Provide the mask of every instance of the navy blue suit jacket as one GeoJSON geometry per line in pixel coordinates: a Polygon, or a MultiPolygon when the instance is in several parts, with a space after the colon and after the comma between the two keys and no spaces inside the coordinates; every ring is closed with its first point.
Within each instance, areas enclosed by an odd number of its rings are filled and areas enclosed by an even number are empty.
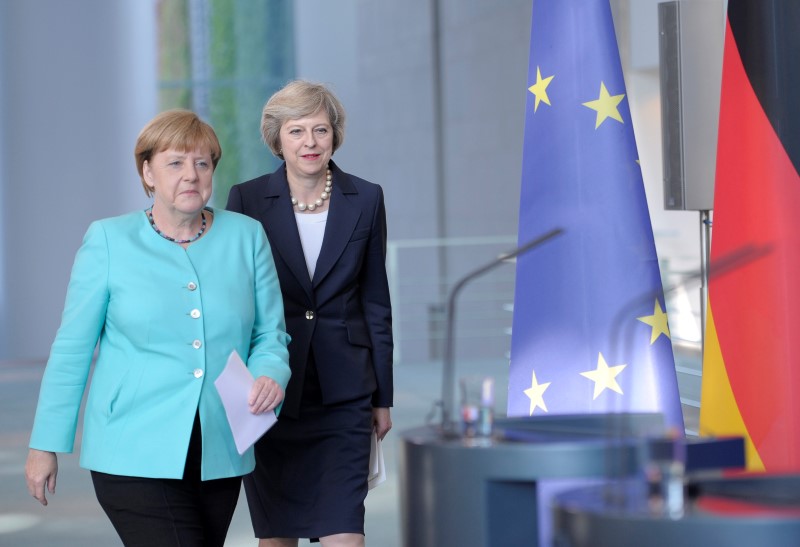
{"type": "Polygon", "coordinates": [[[291,202],[284,164],[273,173],[233,186],[228,197],[227,209],[245,214],[261,222],[270,242],[283,296],[287,332],[291,335],[289,350],[292,373],[282,410],[282,415],[297,416],[309,352],[314,354],[324,404],[339,403],[372,394],[373,407],[390,407],[393,403],[392,355],[393,349],[390,298],[385,265],[386,245],[386,224],[383,194],[380,186],[343,172],[331,160],[330,165],[333,183],[326,228],[313,279],[310,279],[291,202]]]}

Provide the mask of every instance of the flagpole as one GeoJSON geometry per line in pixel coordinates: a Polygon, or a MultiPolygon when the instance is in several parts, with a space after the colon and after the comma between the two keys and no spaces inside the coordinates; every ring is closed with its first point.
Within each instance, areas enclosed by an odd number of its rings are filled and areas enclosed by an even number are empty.
{"type": "Polygon", "coordinates": [[[701,372],[702,370],[702,358],[705,353],[706,316],[708,300],[708,288],[709,274],[708,269],[710,262],[710,247],[712,223],[710,210],[700,210],[700,229],[701,263],[702,280],[700,289],[701,319],[701,331],[700,335],[701,349],[701,372]]]}

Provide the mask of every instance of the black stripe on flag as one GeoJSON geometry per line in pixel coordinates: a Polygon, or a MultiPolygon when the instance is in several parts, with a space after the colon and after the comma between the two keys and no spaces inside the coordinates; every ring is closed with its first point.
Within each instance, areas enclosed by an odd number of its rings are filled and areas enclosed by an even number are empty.
{"type": "Polygon", "coordinates": [[[728,0],[728,20],[746,73],[760,103],[796,169],[800,173],[800,94],[800,0],[728,0]]]}

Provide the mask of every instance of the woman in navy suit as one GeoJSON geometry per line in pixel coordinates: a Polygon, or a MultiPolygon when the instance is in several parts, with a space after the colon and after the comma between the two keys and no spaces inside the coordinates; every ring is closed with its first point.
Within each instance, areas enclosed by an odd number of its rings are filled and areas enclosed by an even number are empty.
{"type": "Polygon", "coordinates": [[[382,187],[344,172],[330,159],[344,140],[345,111],[336,97],[323,85],[294,80],[270,97],[263,110],[261,128],[265,144],[284,162],[275,172],[232,187],[226,208],[249,215],[263,224],[272,248],[282,292],[287,329],[292,339],[289,346],[291,374],[280,420],[256,446],[257,469],[244,480],[253,525],[260,547],[297,545],[297,538],[318,538],[323,545],[364,545],[364,502],[368,489],[370,438],[373,432],[382,440],[391,428],[390,409],[393,403],[391,306],[385,265],[386,225],[382,187]]]}

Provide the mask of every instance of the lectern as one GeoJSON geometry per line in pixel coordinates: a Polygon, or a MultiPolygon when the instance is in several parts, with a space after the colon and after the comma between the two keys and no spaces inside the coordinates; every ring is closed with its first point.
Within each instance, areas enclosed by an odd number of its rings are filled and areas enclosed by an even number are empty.
{"type": "MultiPolygon", "coordinates": [[[[540,491],[542,482],[550,480],[583,479],[595,482],[610,478],[636,477],[641,471],[644,440],[664,434],[661,414],[639,413],[634,414],[597,414],[503,419],[496,422],[496,434],[490,443],[474,446],[470,440],[444,434],[435,427],[420,427],[403,432],[399,457],[403,544],[407,547],[434,547],[453,546],[466,547],[540,545],[540,491]]],[[[687,465],[700,461],[705,466],[740,467],[745,463],[742,439],[693,441],[688,448],[687,465]]]]}
{"type": "Polygon", "coordinates": [[[631,481],[610,486],[616,489],[623,488],[626,495],[615,499],[620,503],[610,503],[605,492],[608,485],[598,485],[559,494],[554,501],[555,547],[621,547],[630,546],[667,547],[783,547],[800,545],[800,475],[766,475],[765,474],[688,480],[685,513],[679,518],[670,518],[653,512],[648,493],[641,482],[631,481]]]}

